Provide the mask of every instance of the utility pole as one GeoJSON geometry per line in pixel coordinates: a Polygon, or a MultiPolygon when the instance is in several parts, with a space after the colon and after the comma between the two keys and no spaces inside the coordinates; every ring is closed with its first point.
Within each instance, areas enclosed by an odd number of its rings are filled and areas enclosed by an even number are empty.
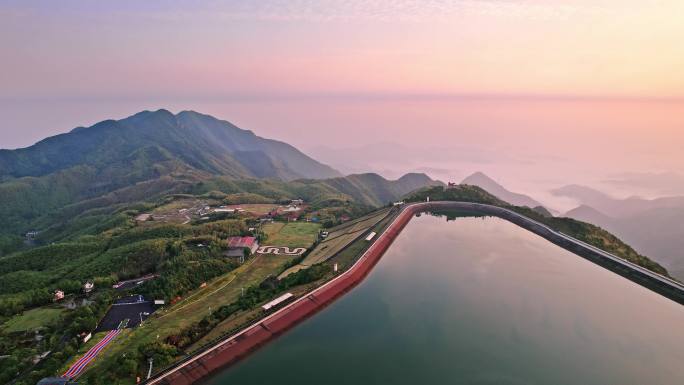
{"type": "Polygon", "coordinates": [[[150,379],[152,371],[153,365],[153,357],[151,357],[148,359],[149,365],[148,373],[147,375],[147,379],[150,379]]]}

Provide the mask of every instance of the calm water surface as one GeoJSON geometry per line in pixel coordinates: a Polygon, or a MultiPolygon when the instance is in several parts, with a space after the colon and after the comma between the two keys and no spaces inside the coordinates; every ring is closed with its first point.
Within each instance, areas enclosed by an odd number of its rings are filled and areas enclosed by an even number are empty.
{"type": "Polygon", "coordinates": [[[329,307],[247,358],[208,381],[212,385],[243,384],[637,384],[684,384],[684,307],[647,290],[556,246],[537,236],[499,218],[461,218],[448,222],[441,218],[424,215],[413,219],[364,282],[329,307]]]}

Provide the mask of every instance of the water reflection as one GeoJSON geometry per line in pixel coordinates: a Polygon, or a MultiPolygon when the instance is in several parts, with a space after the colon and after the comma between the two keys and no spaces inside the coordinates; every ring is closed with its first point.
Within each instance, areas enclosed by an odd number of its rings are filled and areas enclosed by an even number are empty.
{"type": "Polygon", "coordinates": [[[367,279],[361,285],[316,316],[209,381],[210,385],[238,384],[536,384],[684,384],[684,334],[679,330],[684,323],[684,309],[679,305],[626,280],[501,219],[452,216],[452,221],[423,214],[413,219],[367,279]]]}

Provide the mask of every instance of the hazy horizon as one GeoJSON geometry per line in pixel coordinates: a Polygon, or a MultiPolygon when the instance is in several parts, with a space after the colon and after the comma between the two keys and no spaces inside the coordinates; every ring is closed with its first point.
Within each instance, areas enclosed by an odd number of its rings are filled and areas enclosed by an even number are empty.
{"type": "Polygon", "coordinates": [[[0,148],[26,147],[44,138],[107,119],[119,119],[146,109],[195,110],[229,121],[260,136],[281,140],[344,172],[377,172],[389,178],[418,169],[443,180],[458,180],[475,171],[484,171],[512,190],[528,193],[546,202],[554,199],[547,190],[568,183],[590,184],[622,197],[636,194],[650,197],[681,193],[680,187],[632,183],[602,183],[627,173],[680,173],[684,168],[684,46],[680,42],[684,27],[678,17],[684,9],[680,1],[565,1],[493,0],[372,2],[299,0],[291,1],[186,3],[153,1],[83,2],[6,1],[0,7],[0,46],[6,54],[0,76],[0,148]],[[402,157],[397,148],[412,156],[402,157]]]}
{"type": "Polygon", "coordinates": [[[620,197],[638,195],[650,198],[684,193],[684,189],[666,188],[667,182],[653,186],[637,183],[604,183],[628,173],[680,173],[684,166],[680,150],[684,144],[679,127],[684,127],[684,115],[678,113],[684,106],[672,102],[580,101],[536,100],[368,100],[364,101],[316,100],[271,102],[146,104],[138,108],[136,103],[99,104],[80,113],[83,103],[64,103],[55,117],[44,117],[57,127],[37,132],[35,139],[24,129],[4,137],[15,138],[23,147],[47,136],[66,132],[78,126],[88,126],[105,119],[120,119],[145,109],[167,108],[174,112],[191,109],[229,121],[260,136],[281,140],[291,144],[318,160],[330,165],[345,173],[376,172],[388,178],[395,178],[407,172],[422,172],[444,181],[459,181],[475,171],[485,172],[511,190],[526,193],[561,211],[574,207],[575,202],[552,196],[549,190],[567,184],[586,184],[620,197]],[[300,113],[308,105],[311,111],[300,113]]]}

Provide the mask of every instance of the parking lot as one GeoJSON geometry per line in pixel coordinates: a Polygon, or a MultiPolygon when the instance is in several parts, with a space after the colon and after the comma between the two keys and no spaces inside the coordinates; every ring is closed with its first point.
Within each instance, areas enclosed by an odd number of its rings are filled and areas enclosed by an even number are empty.
{"type": "Polygon", "coordinates": [[[96,332],[106,331],[118,329],[121,325],[122,328],[132,328],[137,326],[152,314],[155,310],[154,302],[146,300],[143,296],[136,295],[123,298],[116,301],[110,308],[97,327],[96,332]]]}

